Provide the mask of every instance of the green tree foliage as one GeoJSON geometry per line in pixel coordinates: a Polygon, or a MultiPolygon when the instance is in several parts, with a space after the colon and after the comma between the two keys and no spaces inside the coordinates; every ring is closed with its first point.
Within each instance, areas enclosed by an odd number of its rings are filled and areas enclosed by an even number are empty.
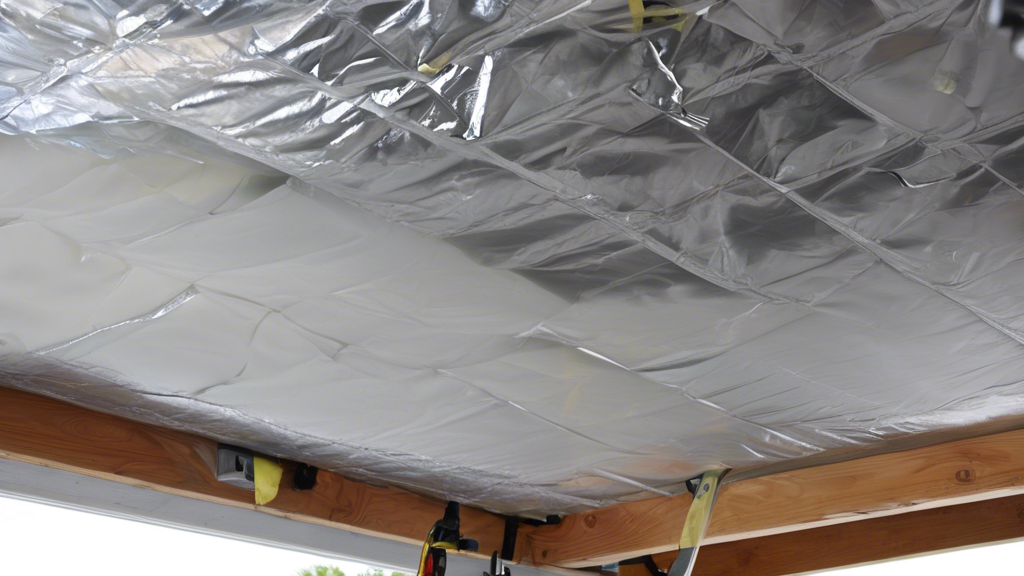
{"type": "MultiPolygon", "coordinates": [[[[297,576],[345,576],[344,572],[340,569],[336,567],[322,566],[316,566],[310,569],[306,569],[299,572],[297,576]]],[[[384,570],[377,568],[369,568],[356,576],[385,576],[384,570]]],[[[389,576],[409,576],[411,575],[399,572],[391,572],[389,576]]]]}
{"type": "Polygon", "coordinates": [[[336,567],[322,566],[315,566],[312,568],[303,570],[298,573],[298,576],[345,576],[344,572],[340,569],[336,567]]]}

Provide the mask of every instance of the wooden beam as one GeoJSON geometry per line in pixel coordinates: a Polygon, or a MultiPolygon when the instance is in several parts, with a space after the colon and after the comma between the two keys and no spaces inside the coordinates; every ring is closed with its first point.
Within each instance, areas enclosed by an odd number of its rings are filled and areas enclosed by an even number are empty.
{"type": "MultiPolygon", "coordinates": [[[[445,504],[401,489],[374,486],[346,479],[337,474],[321,471],[315,489],[295,492],[290,481],[295,464],[286,464],[285,480],[276,499],[267,506],[256,507],[253,492],[216,481],[213,470],[218,443],[205,438],[92,411],[45,397],[0,387],[0,458],[21,461],[193,498],[260,511],[285,517],[414,544],[421,544],[432,524],[443,516],[445,504]]],[[[480,540],[480,557],[489,557],[491,551],[501,549],[504,532],[504,518],[469,506],[462,508],[462,529],[468,536],[480,540]]]]}
{"type": "MultiPolygon", "coordinates": [[[[693,576],[780,576],[841,567],[957,548],[1024,538],[1024,496],[1012,496],[805,530],[704,546],[699,552],[693,576]]],[[[650,576],[649,572],[640,564],[620,568],[620,576],[650,576]]],[[[654,555],[655,563],[663,570],[668,570],[675,558],[676,552],[654,555]]]]}
{"type": "MultiPolygon", "coordinates": [[[[707,534],[707,543],[733,541],[925,509],[1024,494],[1024,431],[1020,430],[783,473],[726,484],[720,493],[707,534]]],[[[675,550],[690,497],[683,496],[627,503],[567,517],[560,525],[537,528],[528,538],[528,555],[536,562],[571,568],[600,565],[648,554],[675,550]]]]}
{"type": "MultiPolygon", "coordinates": [[[[1024,494],[1024,431],[1011,432],[739,481],[723,486],[708,533],[708,544],[762,537],[836,524],[1008,496],[1024,494]]],[[[0,388],[0,457],[28,462],[195,498],[253,509],[252,492],[215,481],[212,470],[217,443],[208,439],[95,412],[41,396],[0,388]]],[[[566,568],[593,566],[675,548],[690,499],[688,495],[627,503],[567,517],[559,526],[521,528],[516,560],[566,568]]],[[[268,513],[415,544],[419,543],[432,523],[443,514],[443,503],[399,489],[372,486],[324,472],[316,489],[306,492],[293,491],[288,482],[275,501],[260,510],[268,513]]],[[[504,518],[466,506],[463,513],[464,532],[480,541],[483,554],[501,547],[504,518]]]]}
{"type": "Polygon", "coordinates": [[[640,556],[676,549],[692,497],[688,493],[670,498],[656,498],[606,507],[584,513],[566,516],[559,525],[538,527],[528,535],[524,553],[534,563],[578,568],[602,565],[640,556]]]}

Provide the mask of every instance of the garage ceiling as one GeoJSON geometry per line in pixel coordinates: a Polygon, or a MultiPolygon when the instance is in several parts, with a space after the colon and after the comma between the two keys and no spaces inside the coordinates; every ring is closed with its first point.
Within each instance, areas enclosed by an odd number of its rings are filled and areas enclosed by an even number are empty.
{"type": "Polygon", "coordinates": [[[544,516],[685,490],[682,481],[714,466],[750,470],[809,457],[877,451],[898,438],[938,431],[957,436],[994,419],[1024,415],[1024,283],[1019,281],[1024,260],[1024,70],[977,2],[841,2],[743,0],[681,4],[513,0],[357,2],[51,2],[22,0],[0,8],[0,213],[0,381],[146,421],[182,428],[339,471],[509,513],[544,516]]]}

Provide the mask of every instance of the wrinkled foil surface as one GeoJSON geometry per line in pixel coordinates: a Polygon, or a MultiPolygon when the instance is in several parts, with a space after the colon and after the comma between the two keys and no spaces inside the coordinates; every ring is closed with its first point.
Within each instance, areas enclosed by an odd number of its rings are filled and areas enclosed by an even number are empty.
{"type": "Polygon", "coordinates": [[[509,513],[563,513],[684,490],[682,481],[715,466],[749,470],[839,451],[867,452],[897,438],[1024,416],[1024,64],[1012,58],[1006,36],[985,24],[985,3],[947,0],[650,2],[557,0],[230,1],[4,0],[0,7],[0,276],[0,381],[133,418],[188,430],[339,471],[509,513]]]}

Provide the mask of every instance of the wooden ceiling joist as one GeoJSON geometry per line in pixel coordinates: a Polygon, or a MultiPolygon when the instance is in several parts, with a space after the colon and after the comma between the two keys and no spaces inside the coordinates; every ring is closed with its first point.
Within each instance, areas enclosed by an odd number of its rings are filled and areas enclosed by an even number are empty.
{"type": "MultiPolygon", "coordinates": [[[[951,507],[990,500],[979,507],[979,517],[999,511],[998,498],[1024,497],[1024,431],[1014,431],[733,482],[722,487],[697,567],[706,566],[720,549],[722,557],[774,558],[770,546],[805,546],[803,556],[829,556],[841,562],[868,561],[827,551],[835,539],[848,540],[851,546],[876,549],[884,557],[965,544],[939,532],[914,537],[931,540],[933,548],[911,543],[871,541],[872,534],[893,534],[883,526],[899,526],[916,518],[929,518],[926,523],[959,522],[964,509],[951,507]],[[806,546],[823,546],[821,555],[806,546]]],[[[218,503],[256,509],[251,492],[215,480],[213,470],[216,441],[92,411],[46,397],[0,387],[0,458],[22,461],[218,503]]],[[[690,501],[689,495],[626,503],[566,517],[559,526],[520,526],[515,559],[528,563],[574,569],[675,550],[690,501]]],[[[399,489],[373,486],[322,471],[317,486],[311,491],[293,491],[287,484],[268,506],[256,508],[264,512],[419,545],[434,521],[443,515],[444,503],[399,489]]],[[[480,541],[481,555],[502,548],[505,518],[467,506],[463,508],[463,532],[480,541]]],[[[1001,539],[1015,533],[1011,528],[977,537],[1001,539]]]]}
{"type": "MultiPolygon", "coordinates": [[[[183,432],[162,428],[92,411],[45,397],[0,387],[0,458],[35,464],[207,501],[252,509],[293,519],[420,545],[433,523],[444,515],[445,503],[420,496],[398,488],[379,487],[346,479],[336,474],[320,471],[316,487],[307,491],[292,490],[290,480],[295,463],[285,463],[284,483],[276,498],[269,505],[256,507],[252,491],[217,481],[213,469],[218,443],[212,440],[183,432]]],[[[461,515],[463,531],[480,542],[480,557],[489,557],[491,551],[501,549],[504,536],[505,518],[464,505],[461,515]]]]}
{"type": "MultiPolygon", "coordinates": [[[[875,518],[829,526],[704,546],[699,552],[692,576],[781,576],[848,566],[952,549],[1024,538],[1024,496],[1007,497],[875,518]]],[[[620,567],[620,576],[652,576],[643,564],[620,567]]],[[[657,554],[653,559],[659,568],[667,571],[676,557],[676,552],[657,554]]]]}
{"type": "MultiPolygon", "coordinates": [[[[739,540],[1005,496],[1024,494],[1024,430],[1004,433],[788,472],[726,484],[721,489],[704,542],[713,543],[739,540]]],[[[530,553],[535,561],[576,568],[610,563],[648,554],[675,550],[691,497],[686,495],[617,505],[567,517],[560,525],[539,528],[528,535],[530,553]]]]}

